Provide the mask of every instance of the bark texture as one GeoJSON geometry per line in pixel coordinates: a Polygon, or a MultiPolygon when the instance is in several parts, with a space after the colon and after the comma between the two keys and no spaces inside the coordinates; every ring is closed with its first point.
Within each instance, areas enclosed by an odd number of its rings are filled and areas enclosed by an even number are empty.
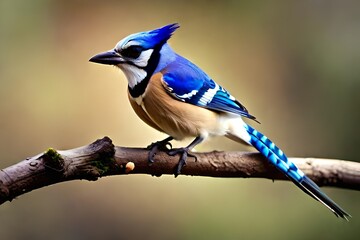
{"type": "MultiPolygon", "coordinates": [[[[164,152],[157,153],[154,164],[149,165],[148,158],[148,150],[137,148],[118,147],[113,145],[110,138],[104,137],[87,146],[63,151],[57,150],[51,148],[37,156],[31,157],[0,171],[0,204],[10,201],[16,197],[35,189],[60,182],[78,179],[96,180],[100,177],[112,175],[141,174],[147,174],[158,176],[165,174],[173,174],[178,162],[178,156],[169,156],[164,152]]],[[[206,153],[195,153],[197,161],[193,158],[189,158],[186,165],[182,170],[182,175],[217,177],[267,178],[274,180],[289,180],[269,164],[261,154],[244,152],[221,152],[215,151],[206,153]]],[[[328,186],[351,189],[360,190],[360,163],[339,160],[308,158],[290,158],[293,162],[320,186],[328,186]]]]}

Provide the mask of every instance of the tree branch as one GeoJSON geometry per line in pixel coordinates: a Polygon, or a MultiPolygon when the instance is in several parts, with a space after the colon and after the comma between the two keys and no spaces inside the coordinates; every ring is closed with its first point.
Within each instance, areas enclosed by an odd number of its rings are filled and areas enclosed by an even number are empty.
{"type": "MultiPolygon", "coordinates": [[[[0,171],[0,204],[38,188],[57,183],[77,179],[96,180],[100,177],[113,175],[136,174],[149,174],[157,176],[164,174],[173,174],[178,162],[178,156],[172,157],[163,152],[157,153],[154,164],[148,165],[148,153],[146,149],[120,147],[114,147],[110,138],[104,137],[87,146],[64,151],[57,151],[50,148],[45,152],[33,157],[24,160],[0,171]]],[[[195,162],[192,158],[188,159],[187,164],[182,171],[183,175],[221,177],[266,178],[276,180],[288,180],[271,165],[266,160],[260,153],[231,152],[221,152],[215,151],[206,153],[195,153],[199,161],[195,162]]],[[[349,189],[360,190],[360,163],[338,160],[307,158],[291,158],[292,161],[320,186],[330,186],[349,189]]]]}

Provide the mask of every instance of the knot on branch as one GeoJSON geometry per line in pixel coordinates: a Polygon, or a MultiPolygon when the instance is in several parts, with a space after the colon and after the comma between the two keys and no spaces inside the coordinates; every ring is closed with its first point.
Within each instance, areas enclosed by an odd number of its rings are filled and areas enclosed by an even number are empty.
{"type": "Polygon", "coordinates": [[[65,169],[64,168],[65,164],[64,160],[60,154],[54,149],[52,148],[50,148],[41,156],[44,162],[44,165],[46,169],[52,170],[58,173],[63,173],[65,169]]]}
{"type": "Polygon", "coordinates": [[[110,138],[104,137],[105,138],[99,139],[87,146],[86,146],[68,151],[61,151],[61,155],[66,159],[69,159],[68,165],[66,170],[64,174],[71,179],[72,177],[96,181],[99,177],[110,174],[109,173],[111,169],[112,171],[117,168],[116,162],[114,158],[115,148],[110,138]]]}

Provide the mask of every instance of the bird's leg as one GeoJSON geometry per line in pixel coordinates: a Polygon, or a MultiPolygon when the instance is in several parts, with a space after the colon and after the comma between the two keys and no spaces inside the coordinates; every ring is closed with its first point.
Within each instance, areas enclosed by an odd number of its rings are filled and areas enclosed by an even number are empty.
{"type": "Polygon", "coordinates": [[[153,163],[154,161],[154,159],[153,159],[155,155],[158,150],[167,152],[171,150],[172,148],[172,144],[169,142],[174,138],[170,136],[160,141],[155,142],[150,144],[146,149],[149,150],[148,161],[149,163],[153,163]]]}
{"type": "Polygon", "coordinates": [[[189,153],[193,148],[204,140],[204,138],[200,136],[198,136],[186,147],[171,150],[167,153],[171,156],[173,156],[177,154],[180,154],[180,158],[175,172],[174,174],[176,178],[180,173],[182,169],[186,164],[186,161],[188,157],[192,157],[196,159],[194,160],[197,161],[197,157],[194,155],[190,153],[189,153]]]}

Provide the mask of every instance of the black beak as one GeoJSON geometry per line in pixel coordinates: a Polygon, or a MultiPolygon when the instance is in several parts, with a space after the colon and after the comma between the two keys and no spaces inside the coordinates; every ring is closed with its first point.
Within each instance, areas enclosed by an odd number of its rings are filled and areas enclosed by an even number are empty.
{"type": "Polygon", "coordinates": [[[120,57],[120,55],[113,50],[109,50],[111,51],[104,52],[96,55],[89,59],[90,62],[101,63],[99,64],[115,65],[120,64],[124,62],[124,59],[120,57]]]}

